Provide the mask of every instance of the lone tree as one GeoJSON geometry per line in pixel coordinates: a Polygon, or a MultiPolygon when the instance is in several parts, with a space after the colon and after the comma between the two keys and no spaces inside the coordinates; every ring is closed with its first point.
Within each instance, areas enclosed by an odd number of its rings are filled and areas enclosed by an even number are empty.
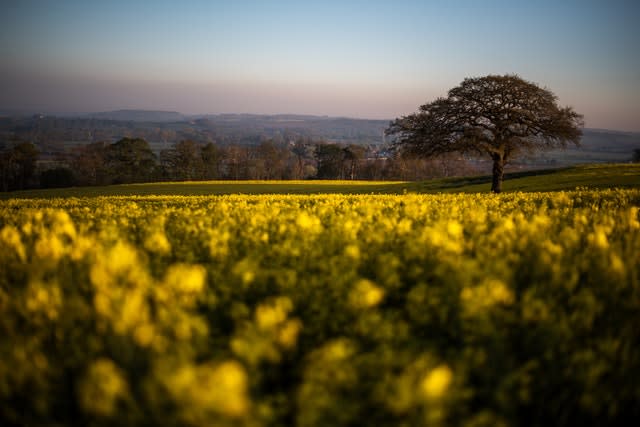
{"type": "Polygon", "coordinates": [[[501,193],[505,163],[515,154],[522,151],[535,151],[566,146],[568,142],[579,145],[582,132],[582,116],[569,107],[558,106],[556,97],[553,93],[515,75],[490,75],[485,77],[465,79],[459,86],[450,90],[447,98],[441,98],[420,107],[419,112],[394,120],[387,130],[387,134],[397,136],[396,147],[418,156],[433,157],[449,152],[487,154],[493,159],[493,175],[491,191],[501,193]]]}

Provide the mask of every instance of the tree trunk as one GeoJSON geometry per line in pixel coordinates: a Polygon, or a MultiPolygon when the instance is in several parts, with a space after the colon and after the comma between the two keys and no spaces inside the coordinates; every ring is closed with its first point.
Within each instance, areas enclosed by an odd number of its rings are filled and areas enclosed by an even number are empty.
{"type": "Polygon", "coordinates": [[[491,191],[496,194],[502,192],[502,186],[504,171],[504,159],[503,155],[499,154],[495,154],[492,156],[493,162],[492,175],[493,173],[491,191]]]}

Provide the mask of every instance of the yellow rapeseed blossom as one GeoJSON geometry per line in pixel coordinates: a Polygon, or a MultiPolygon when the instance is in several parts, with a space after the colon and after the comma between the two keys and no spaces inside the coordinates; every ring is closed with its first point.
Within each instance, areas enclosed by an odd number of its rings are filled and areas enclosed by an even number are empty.
{"type": "Polygon", "coordinates": [[[400,235],[404,235],[409,233],[412,229],[413,224],[411,220],[407,218],[402,218],[398,223],[396,228],[396,232],[400,235]]]}
{"type": "Polygon", "coordinates": [[[201,424],[217,414],[235,418],[242,417],[248,411],[250,403],[248,396],[248,377],[242,365],[235,361],[227,361],[216,365],[209,363],[198,365],[187,364],[166,373],[162,373],[163,380],[174,399],[179,403],[182,410],[182,416],[187,422],[201,424]]]}
{"type": "Polygon", "coordinates": [[[244,285],[250,285],[254,280],[256,275],[255,268],[256,268],[252,260],[248,258],[244,258],[236,263],[233,268],[232,271],[235,275],[240,277],[241,281],[244,285]]]}
{"type": "Polygon", "coordinates": [[[640,208],[636,206],[632,206],[634,207],[629,208],[628,214],[629,224],[632,229],[636,230],[640,229],[640,225],[639,214],[640,208]]]}
{"type": "Polygon", "coordinates": [[[233,417],[237,417],[242,415],[248,410],[249,402],[247,395],[248,379],[243,367],[237,362],[233,361],[229,361],[218,365],[211,374],[210,384],[216,388],[220,396],[218,403],[219,408],[222,413],[233,417]]]}
{"type": "Polygon", "coordinates": [[[592,233],[588,237],[589,241],[593,243],[592,244],[601,249],[607,249],[609,246],[609,242],[606,233],[604,229],[599,227],[592,233]]]}
{"type": "Polygon", "coordinates": [[[349,296],[349,301],[352,306],[356,308],[369,308],[378,305],[383,299],[385,294],[384,290],[371,281],[366,279],[362,279],[357,281],[349,296]]]}
{"type": "Polygon", "coordinates": [[[355,261],[359,260],[361,254],[358,245],[352,244],[345,246],[344,252],[345,256],[355,261]]]}
{"type": "Polygon", "coordinates": [[[35,250],[36,256],[42,260],[46,261],[57,262],[65,253],[65,246],[57,235],[50,235],[46,236],[39,238],[35,245],[35,250]]]}
{"type": "Polygon", "coordinates": [[[56,210],[51,214],[52,220],[52,226],[51,228],[54,234],[63,235],[71,239],[75,239],[76,235],[76,230],[73,222],[68,213],[63,210],[56,210]]]}
{"type": "Polygon", "coordinates": [[[287,297],[279,297],[269,303],[260,305],[256,308],[255,315],[256,324],[260,330],[269,330],[283,323],[286,319],[288,314],[293,307],[291,300],[287,297]]]}
{"type": "Polygon", "coordinates": [[[143,245],[148,251],[160,254],[166,254],[170,253],[171,249],[170,243],[165,234],[162,230],[156,230],[149,234],[143,245]]]}
{"type": "Polygon", "coordinates": [[[208,243],[211,257],[216,258],[223,258],[227,256],[229,252],[229,242],[231,238],[230,233],[226,230],[222,230],[215,228],[209,231],[211,236],[208,243]]]}
{"type": "Polygon", "coordinates": [[[59,315],[59,311],[62,304],[62,295],[59,286],[56,284],[46,284],[40,281],[30,282],[26,292],[26,306],[29,311],[33,313],[41,313],[49,319],[54,321],[59,315]]]}
{"type": "Polygon", "coordinates": [[[497,304],[509,305],[514,302],[514,296],[511,290],[507,287],[505,283],[496,279],[487,279],[477,286],[469,287],[465,287],[461,292],[460,297],[465,309],[467,313],[473,315],[478,314],[491,307],[497,304]]]}
{"type": "Polygon", "coordinates": [[[305,232],[310,233],[319,233],[322,229],[320,221],[318,218],[304,211],[298,214],[296,219],[296,223],[299,228],[305,232]]]}
{"type": "Polygon", "coordinates": [[[324,359],[331,361],[338,361],[349,357],[356,351],[353,345],[348,339],[337,339],[332,341],[327,344],[321,349],[324,359]]]}
{"type": "Polygon", "coordinates": [[[297,341],[298,336],[302,328],[302,322],[298,319],[294,319],[290,320],[287,320],[282,326],[278,332],[277,338],[279,343],[285,348],[290,348],[294,347],[297,341]]]}
{"type": "Polygon", "coordinates": [[[20,233],[16,228],[10,225],[8,225],[3,227],[0,231],[0,243],[4,244],[6,247],[16,253],[21,261],[26,261],[26,256],[25,247],[24,247],[20,233]]]}
{"type": "Polygon", "coordinates": [[[633,361],[615,356],[634,345],[629,318],[634,311],[640,242],[639,190],[579,190],[561,193],[351,195],[339,194],[296,195],[140,196],[0,200],[0,348],[0,388],[5,400],[23,402],[29,413],[0,403],[0,410],[14,424],[74,424],[65,410],[69,384],[76,388],[80,418],[106,424],[148,423],[145,413],[170,425],[223,426],[358,424],[361,413],[352,407],[374,408],[384,419],[407,425],[513,425],[513,404],[525,403],[545,416],[544,403],[534,391],[549,388],[544,372],[551,359],[565,375],[554,379],[554,386],[580,385],[582,392],[567,409],[581,416],[596,414],[606,423],[617,424],[624,410],[613,379],[634,371],[633,361]],[[520,343],[527,360],[503,352],[513,347],[508,339],[530,330],[534,338],[520,343]],[[562,358],[554,358],[548,340],[562,343],[562,358]],[[469,395],[478,408],[503,408],[505,416],[469,407],[469,395]],[[502,392],[486,391],[491,384],[507,384],[502,392]]]}
{"type": "Polygon", "coordinates": [[[165,285],[179,293],[188,294],[198,294],[204,289],[206,282],[206,269],[200,265],[190,265],[179,263],[170,266],[167,271],[166,276],[164,281],[165,285]]]}
{"type": "Polygon", "coordinates": [[[94,415],[107,416],[115,415],[118,402],[126,399],[129,394],[128,384],[123,373],[115,364],[111,359],[101,358],[91,364],[80,385],[79,399],[80,406],[86,411],[94,415]]]}
{"type": "Polygon", "coordinates": [[[431,400],[434,399],[440,399],[445,395],[449,388],[453,379],[453,373],[449,367],[443,364],[436,367],[426,374],[420,384],[420,389],[424,397],[431,400]]]}
{"type": "Polygon", "coordinates": [[[450,237],[458,239],[462,237],[463,233],[463,228],[461,224],[457,221],[448,221],[447,224],[447,231],[450,237]]]}
{"type": "Polygon", "coordinates": [[[147,347],[152,344],[155,337],[155,328],[153,324],[149,323],[144,323],[137,326],[134,331],[134,338],[137,344],[143,347],[147,347]]]}

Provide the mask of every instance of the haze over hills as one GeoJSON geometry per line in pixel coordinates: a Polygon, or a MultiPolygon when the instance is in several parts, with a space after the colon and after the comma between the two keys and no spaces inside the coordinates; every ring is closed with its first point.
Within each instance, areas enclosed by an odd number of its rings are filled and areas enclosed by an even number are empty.
{"type": "MultiPolygon", "coordinates": [[[[69,113],[57,115],[5,113],[0,119],[0,143],[16,138],[32,141],[43,147],[68,146],[99,141],[113,142],[125,136],[144,137],[151,145],[153,150],[158,152],[182,140],[189,139],[202,143],[211,142],[224,145],[233,144],[256,144],[266,139],[287,143],[301,138],[312,141],[326,141],[339,143],[381,146],[390,142],[384,133],[391,120],[374,120],[292,114],[265,115],[255,114],[216,114],[186,115],[176,111],[122,109],[114,111],[76,114],[69,113]]],[[[640,133],[635,133],[601,129],[584,129],[581,146],[539,153],[521,159],[519,163],[523,165],[560,166],[584,163],[625,162],[630,160],[634,149],[640,148],[640,133]]]]}
{"type": "Polygon", "coordinates": [[[146,110],[139,110],[123,109],[114,111],[91,113],[79,116],[105,120],[125,121],[144,122],[168,122],[183,121],[186,117],[182,114],[178,112],[172,111],[146,110]]]}

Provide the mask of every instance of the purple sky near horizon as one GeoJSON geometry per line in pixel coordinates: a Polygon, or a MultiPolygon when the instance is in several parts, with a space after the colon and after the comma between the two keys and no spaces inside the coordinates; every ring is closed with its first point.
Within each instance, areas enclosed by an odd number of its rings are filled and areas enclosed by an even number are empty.
{"type": "Polygon", "coordinates": [[[379,1],[280,1],[170,1],[114,0],[109,2],[22,0],[4,0],[0,22],[0,109],[58,112],[90,112],[123,109],[173,110],[188,114],[211,113],[287,113],[389,119],[408,114],[460,83],[465,77],[513,73],[548,88],[558,95],[560,104],[572,106],[585,116],[586,127],[640,132],[640,2],[631,0],[582,0],[524,2],[500,0],[423,1],[415,0],[379,1]]]}

